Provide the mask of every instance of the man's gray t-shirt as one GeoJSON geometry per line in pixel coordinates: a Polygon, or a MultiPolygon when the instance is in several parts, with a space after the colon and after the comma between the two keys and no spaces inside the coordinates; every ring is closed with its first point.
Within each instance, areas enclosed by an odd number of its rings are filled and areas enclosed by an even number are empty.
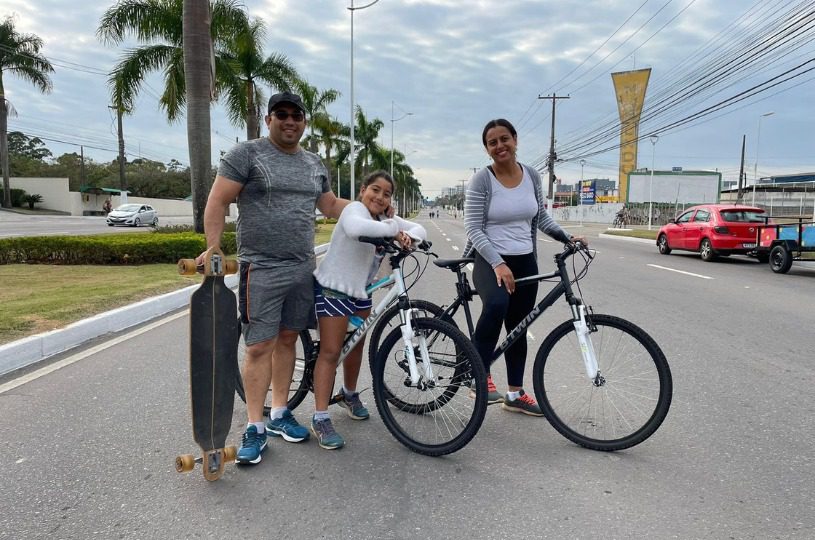
{"type": "Polygon", "coordinates": [[[217,174],[245,185],[238,196],[237,244],[239,260],[262,266],[293,265],[314,258],[314,231],[316,202],[321,195],[331,190],[327,172],[319,156],[302,149],[292,155],[279,150],[267,137],[238,143],[222,158],[217,174]]]}

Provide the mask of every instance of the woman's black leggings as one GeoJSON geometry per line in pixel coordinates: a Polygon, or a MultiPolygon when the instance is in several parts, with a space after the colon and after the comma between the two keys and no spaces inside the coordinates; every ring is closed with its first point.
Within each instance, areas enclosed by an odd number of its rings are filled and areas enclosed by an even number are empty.
{"type": "MultiPolygon", "coordinates": [[[[472,340],[482,359],[488,373],[490,373],[490,362],[499,338],[502,324],[508,332],[515,328],[532,309],[535,304],[538,287],[537,283],[516,287],[515,292],[510,295],[505,288],[498,286],[494,270],[480,255],[476,254],[472,276],[475,287],[481,299],[482,309],[472,340]]],[[[527,351],[527,342],[525,333],[514,342],[507,350],[504,356],[507,368],[507,379],[510,386],[522,387],[527,351]]],[[[516,279],[537,274],[537,263],[533,253],[524,255],[502,256],[516,279]]]]}

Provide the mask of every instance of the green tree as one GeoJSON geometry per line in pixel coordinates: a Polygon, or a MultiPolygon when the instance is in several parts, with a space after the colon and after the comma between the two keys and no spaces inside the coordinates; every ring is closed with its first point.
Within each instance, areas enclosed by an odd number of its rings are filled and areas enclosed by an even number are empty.
{"type": "Polygon", "coordinates": [[[7,136],[8,104],[5,95],[3,76],[5,72],[13,74],[37,87],[41,92],[46,93],[50,92],[52,84],[49,74],[54,71],[51,63],[39,52],[43,45],[42,39],[32,34],[21,34],[15,30],[13,19],[9,16],[0,25],[0,166],[3,178],[3,194],[2,207],[11,208],[11,197],[9,173],[9,157],[7,136]]]}
{"type": "Polygon", "coordinates": [[[228,117],[235,126],[245,125],[247,132],[247,140],[259,138],[265,98],[257,83],[261,81],[278,90],[289,91],[293,83],[299,79],[295,69],[286,56],[281,54],[272,54],[264,58],[262,45],[266,38],[265,26],[261,19],[248,21],[246,26],[230,40],[226,41],[219,53],[221,71],[218,78],[218,86],[219,94],[225,97],[228,117]]]}
{"type": "Polygon", "coordinates": [[[381,147],[378,145],[377,140],[379,133],[384,126],[383,121],[377,118],[369,121],[365,115],[361,107],[357,106],[356,110],[355,143],[356,147],[356,153],[355,166],[362,169],[362,176],[367,175],[370,170],[370,166],[376,155],[381,152],[381,147]]]}
{"type": "MultiPolygon", "coordinates": [[[[138,92],[149,73],[160,70],[164,73],[164,89],[158,104],[171,122],[178,120],[187,102],[183,52],[183,26],[184,0],[120,0],[103,14],[97,29],[97,35],[104,43],[118,45],[131,35],[144,45],[127,50],[110,75],[109,84],[114,105],[126,112],[132,111],[138,92]]],[[[216,0],[205,6],[192,5],[203,10],[209,6],[210,34],[216,49],[220,48],[248,24],[243,5],[236,0],[216,0]]],[[[222,60],[216,56],[216,73],[220,71],[222,60]]]]}
{"type": "Polygon", "coordinates": [[[7,142],[9,155],[31,158],[37,160],[41,160],[51,157],[52,153],[45,145],[41,139],[37,137],[27,137],[24,133],[17,131],[12,131],[7,134],[7,142]]]}
{"type": "Polygon", "coordinates": [[[341,94],[336,89],[320,90],[306,82],[302,80],[295,81],[295,87],[302,100],[307,116],[310,120],[309,125],[309,135],[306,139],[309,151],[317,154],[317,146],[321,142],[320,137],[315,136],[315,130],[317,129],[316,122],[325,121],[330,121],[327,112],[326,107],[330,104],[336,101],[341,94]]]}

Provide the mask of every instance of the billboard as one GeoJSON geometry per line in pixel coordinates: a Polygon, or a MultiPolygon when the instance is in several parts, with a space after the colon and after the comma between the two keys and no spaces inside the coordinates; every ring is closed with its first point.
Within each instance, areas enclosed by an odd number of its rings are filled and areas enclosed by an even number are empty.
{"type": "Polygon", "coordinates": [[[679,172],[653,171],[653,177],[650,172],[637,171],[628,174],[628,184],[629,188],[625,202],[640,203],[702,204],[719,202],[721,186],[721,173],[709,171],[689,171],[679,172]]]}
{"type": "Polygon", "coordinates": [[[596,182],[597,181],[593,180],[580,181],[581,188],[580,191],[580,205],[594,205],[596,201],[596,182]]]}
{"type": "Polygon", "coordinates": [[[611,73],[618,107],[620,122],[619,194],[621,200],[626,200],[628,188],[628,174],[637,168],[638,136],[639,123],[646,90],[651,70],[647,69],[611,73]]]}

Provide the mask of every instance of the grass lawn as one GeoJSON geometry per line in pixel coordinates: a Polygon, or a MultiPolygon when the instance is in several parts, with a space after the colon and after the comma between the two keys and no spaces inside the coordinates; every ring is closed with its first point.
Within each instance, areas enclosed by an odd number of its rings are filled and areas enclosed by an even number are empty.
{"type": "MultiPolygon", "coordinates": [[[[39,333],[63,327],[73,322],[147,298],[199,283],[202,278],[179,276],[175,264],[155,264],[138,266],[56,265],[0,265],[0,304],[3,308],[0,312],[0,345],[39,333]]],[[[328,243],[334,224],[318,224],[315,236],[315,245],[328,243]]]]}

